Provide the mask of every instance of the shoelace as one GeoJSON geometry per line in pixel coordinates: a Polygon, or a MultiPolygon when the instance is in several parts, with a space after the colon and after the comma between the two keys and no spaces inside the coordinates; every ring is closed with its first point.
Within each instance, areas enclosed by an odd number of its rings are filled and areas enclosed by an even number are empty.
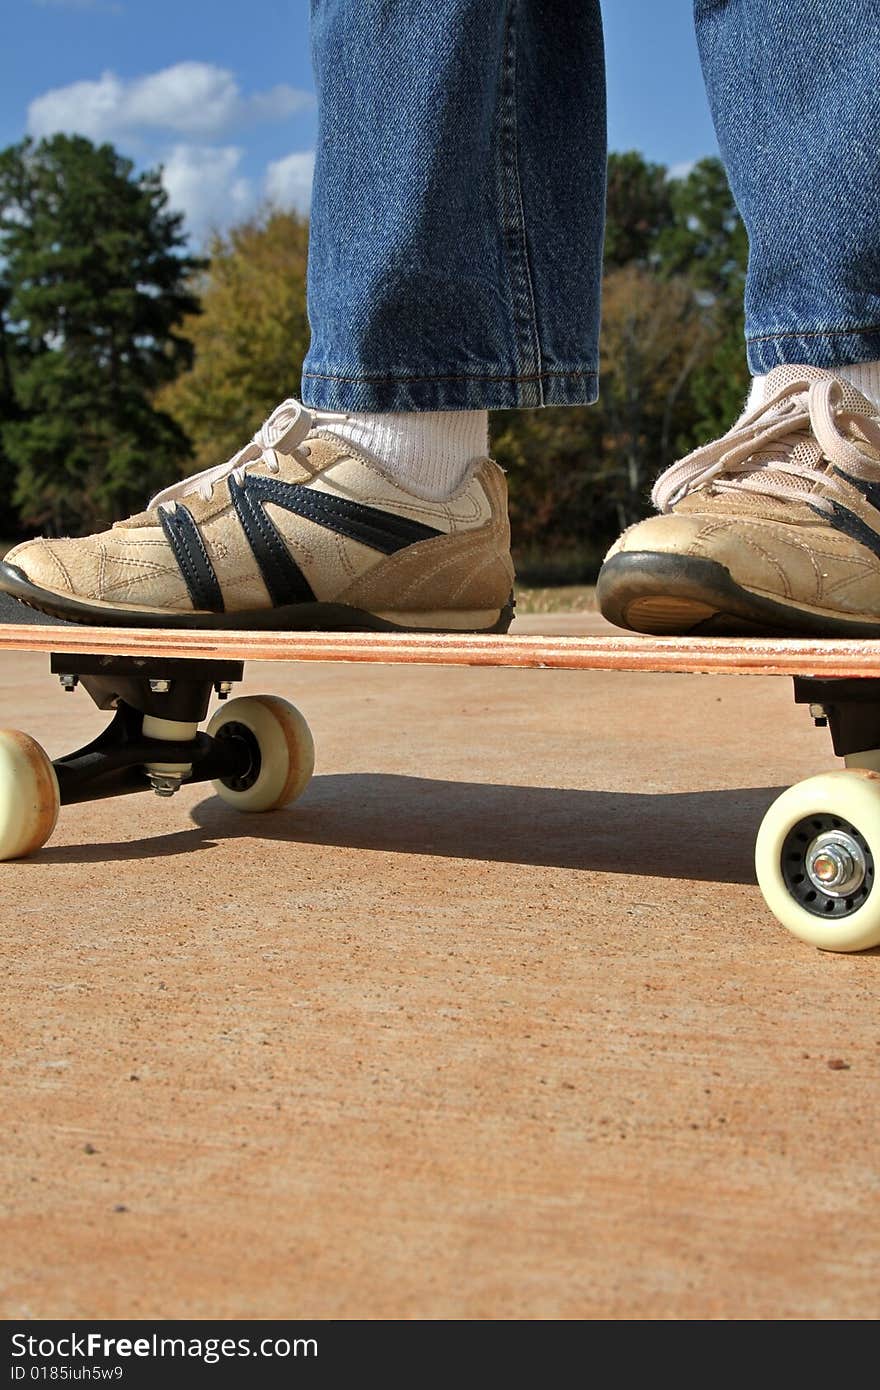
{"type": "MultiPolygon", "coordinates": [[[[839,426],[856,421],[862,434],[880,449],[880,421],[842,408],[843,389],[835,379],[792,381],[756,409],[743,416],[725,436],[698,449],[670,467],[656,480],[651,498],[658,511],[666,512],[690,493],[711,483],[713,490],[743,490],[787,500],[803,501],[805,489],[785,481],[784,475],[806,479],[811,487],[821,481],[829,492],[845,492],[828,463],[858,479],[880,483],[880,463],[874,462],[846,437],[839,426]],[[812,465],[791,458],[797,445],[810,439],[811,433],[825,456],[812,465]]],[[[811,496],[811,503],[829,512],[832,508],[831,498],[811,496]]]]}
{"type": "Polygon", "coordinates": [[[312,429],[346,422],[347,414],[308,409],[293,398],[287,398],[273,410],[248,443],[226,462],[201,471],[167,487],[152,498],[148,505],[149,509],[176,503],[180,499],[197,492],[204,500],[211,500],[214,485],[232,475],[240,483],[248,466],[258,462],[265,462],[270,472],[278,473],[279,464],[275,451],[283,447],[289,453],[296,451],[308,455],[310,449],[302,444],[312,429]]]}

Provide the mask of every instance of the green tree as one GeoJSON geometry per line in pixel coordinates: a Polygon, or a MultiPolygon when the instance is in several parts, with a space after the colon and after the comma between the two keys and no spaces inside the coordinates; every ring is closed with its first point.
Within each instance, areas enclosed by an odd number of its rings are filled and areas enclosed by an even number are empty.
{"type": "MultiPolygon", "coordinates": [[[[0,279],[0,422],[12,422],[19,417],[14,388],[15,362],[15,343],[7,322],[7,308],[10,296],[9,286],[0,279]]],[[[12,501],[15,484],[15,469],[4,448],[0,429],[0,536],[4,541],[16,539],[19,531],[19,520],[12,501]]]]}
{"type": "Polygon", "coordinates": [[[680,452],[726,431],[740,411],[748,390],[749,376],[744,343],[744,292],[749,250],[746,230],[733,198],[722,161],[714,157],[699,161],[684,179],[671,181],[673,219],[658,237],[659,266],[662,275],[687,277],[697,290],[712,328],[711,348],[696,365],[690,381],[689,394],[694,413],[689,431],[679,431],[677,445],[680,452]]]}
{"type": "Polygon", "coordinates": [[[748,252],[747,234],[731,192],[724,167],[719,158],[711,157],[698,161],[684,178],[668,181],[673,216],[657,237],[662,268],[669,274],[687,274],[696,286],[720,298],[742,300],[748,252]]]}
{"type": "Polygon", "coordinates": [[[603,544],[615,527],[615,515],[609,504],[609,488],[603,476],[604,422],[600,408],[596,405],[496,412],[490,415],[492,453],[508,474],[512,546],[517,572],[523,582],[543,584],[578,582],[594,575],[602,556],[603,544]]]}
{"type": "Polygon", "coordinates": [[[658,242],[674,222],[673,187],[665,165],[648,162],[637,150],[619,153],[609,152],[607,167],[606,212],[604,262],[606,271],[637,263],[646,266],[656,261],[658,242]]]}
{"type": "Polygon", "coordinates": [[[157,403],[174,417],[194,442],[197,469],[220,462],[235,453],[280,400],[299,391],[302,362],[310,342],[306,303],[307,220],[293,212],[266,209],[258,216],[213,239],[209,249],[210,269],[195,282],[202,303],[202,314],[185,322],[184,329],[194,344],[194,366],[161,392],[157,403]]]}
{"type": "Polygon", "coordinates": [[[151,402],[156,391],[191,361],[191,344],[177,329],[199,307],[187,281],[201,262],[184,254],[185,240],[181,216],[170,212],[158,171],[134,174],[132,164],[108,145],[97,147],[83,137],[58,135],[36,144],[29,139],[0,153],[0,247],[8,288],[4,338],[16,361],[12,373],[15,407],[4,414],[2,434],[5,451],[18,472],[14,496],[24,523],[57,533],[92,530],[142,505],[146,495],[177,476],[191,446],[180,426],[151,402]]]}

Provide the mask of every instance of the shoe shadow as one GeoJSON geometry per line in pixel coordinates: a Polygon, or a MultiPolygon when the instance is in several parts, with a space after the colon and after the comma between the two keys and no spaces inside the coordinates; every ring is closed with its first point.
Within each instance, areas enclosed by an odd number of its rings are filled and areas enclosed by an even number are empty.
{"type": "Polygon", "coordinates": [[[305,845],[311,844],[517,864],[732,883],[755,883],[754,842],[761,819],[782,788],[744,788],[700,792],[647,794],[453,782],[389,774],[336,774],[315,777],[304,797],[294,806],[267,816],[242,816],[215,796],[196,805],[190,814],[202,831],[216,841],[241,835],[305,845]]]}

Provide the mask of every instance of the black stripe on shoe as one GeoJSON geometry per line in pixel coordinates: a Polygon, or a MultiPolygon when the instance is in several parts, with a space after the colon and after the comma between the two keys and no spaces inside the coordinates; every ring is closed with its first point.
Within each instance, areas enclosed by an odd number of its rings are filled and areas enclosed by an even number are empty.
{"type": "Polygon", "coordinates": [[[225,607],[220,586],[202,538],[191,514],[186,507],[178,503],[172,512],[159,506],[158,515],[165,535],[173,551],[181,573],[185,581],[194,609],[202,611],[223,612],[225,607]]]}
{"type": "Polygon", "coordinates": [[[880,557],[880,535],[864,522],[859,516],[832,499],[830,504],[833,511],[829,512],[810,503],[810,508],[825,521],[830,523],[834,528],[853,539],[880,557]]]}
{"type": "Polygon", "coordinates": [[[329,530],[389,555],[412,544],[442,535],[439,530],[408,518],[331,494],[319,492],[300,484],[291,484],[247,473],[241,483],[232,475],[229,480],[230,497],[274,605],[314,601],[315,597],[306,579],[265,509],[268,502],[329,530]]]}
{"type": "Polygon", "coordinates": [[[857,478],[836,465],[833,471],[848,484],[853,487],[865,497],[869,504],[880,511],[880,483],[874,481],[857,478]]]}
{"type": "Polygon", "coordinates": [[[391,554],[412,544],[445,534],[435,528],[405,517],[299,484],[284,483],[276,479],[247,474],[243,486],[246,492],[264,503],[271,502],[288,511],[385,554],[391,554]]]}
{"type": "Polygon", "coordinates": [[[245,484],[239,484],[233,475],[229,479],[229,491],[231,500],[274,606],[278,607],[298,602],[315,602],[315,596],[308,582],[287,547],[283,539],[262,506],[258,495],[256,499],[249,495],[252,490],[249,485],[255,480],[246,474],[245,484]]]}

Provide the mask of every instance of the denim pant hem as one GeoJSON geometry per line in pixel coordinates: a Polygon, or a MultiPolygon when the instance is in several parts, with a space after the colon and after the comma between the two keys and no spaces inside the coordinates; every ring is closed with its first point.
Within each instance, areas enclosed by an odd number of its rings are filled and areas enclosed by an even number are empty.
{"type": "Polygon", "coordinates": [[[301,392],[304,405],[316,409],[382,412],[403,412],[480,409],[501,410],[547,406],[588,405],[598,400],[598,373],[594,370],[548,370],[534,375],[512,376],[483,374],[413,377],[350,376],[329,369],[320,371],[303,370],[301,392]]]}
{"type": "Polygon", "coordinates": [[[785,364],[808,365],[828,369],[849,364],[880,360],[880,325],[789,332],[777,332],[765,334],[747,334],[748,364],[753,375],[765,374],[777,366],[785,364]]]}

